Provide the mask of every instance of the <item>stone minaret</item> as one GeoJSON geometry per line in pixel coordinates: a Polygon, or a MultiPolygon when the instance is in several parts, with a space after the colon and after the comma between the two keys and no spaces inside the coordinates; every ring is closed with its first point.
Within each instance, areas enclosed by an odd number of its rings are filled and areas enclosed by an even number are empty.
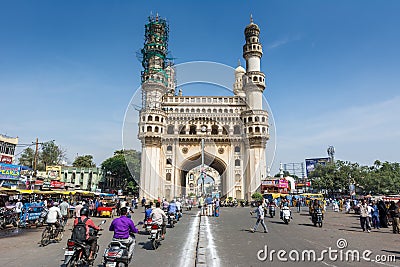
{"type": "Polygon", "coordinates": [[[247,110],[242,113],[242,118],[244,125],[247,142],[247,164],[245,172],[245,191],[249,200],[251,195],[261,186],[261,180],[267,176],[266,155],[265,156],[266,143],[269,138],[268,123],[268,113],[263,106],[263,92],[265,88],[265,74],[260,69],[260,63],[262,55],[262,46],[259,40],[260,29],[258,25],[254,23],[251,16],[250,24],[246,26],[244,33],[246,42],[243,47],[243,57],[246,61],[246,72],[243,78],[243,90],[246,96],[247,110]]]}
{"type": "Polygon", "coordinates": [[[141,51],[143,56],[142,65],[144,69],[141,74],[142,86],[142,108],[140,111],[139,132],[138,137],[142,143],[141,171],[140,172],[140,196],[149,199],[153,199],[163,195],[163,178],[161,172],[164,163],[161,142],[162,135],[165,133],[165,125],[166,115],[162,107],[162,98],[169,90],[172,84],[169,74],[173,72],[167,64],[166,57],[168,46],[168,25],[166,20],[157,17],[149,17],[149,21],[145,26],[145,44],[141,51]]]}

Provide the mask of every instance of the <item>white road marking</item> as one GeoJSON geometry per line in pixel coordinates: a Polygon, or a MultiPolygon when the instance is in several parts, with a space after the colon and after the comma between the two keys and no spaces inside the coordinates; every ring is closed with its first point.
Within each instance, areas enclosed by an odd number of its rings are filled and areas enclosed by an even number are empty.
{"type": "Polygon", "coordinates": [[[399,266],[389,264],[382,262],[374,261],[374,263],[375,263],[387,266],[393,267],[397,267],[399,266]]]}
{"type": "Polygon", "coordinates": [[[184,267],[191,266],[195,266],[196,255],[196,251],[198,235],[200,218],[200,211],[199,211],[192,224],[184,246],[182,252],[180,263],[179,266],[184,267]]]}
{"type": "Polygon", "coordinates": [[[334,267],[338,267],[336,265],[332,265],[327,263],[323,261],[321,261],[321,263],[326,265],[329,266],[334,267]]]}
{"type": "Polygon", "coordinates": [[[208,266],[219,267],[220,265],[220,260],[218,256],[214,242],[214,238],[213,237],[210,228],[209,219],[206,215],[205,220],[205,224],[207,233],[206,234],[208,242],[208,244],[207,248],[209,251],[211,258],[208,258],[207,265],[208,266]]]}

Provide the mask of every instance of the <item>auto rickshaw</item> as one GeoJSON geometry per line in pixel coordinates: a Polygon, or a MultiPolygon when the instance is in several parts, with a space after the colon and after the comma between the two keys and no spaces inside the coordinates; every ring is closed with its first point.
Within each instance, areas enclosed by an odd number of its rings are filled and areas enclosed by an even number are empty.
{"type": "Polygon", "coordinates": [[[97,211],[100,217],[109,217],[109,218],[113,217],[113,207],[108,207],[104,206],[106,207],[99,207],[98,206],[97,211]]]}
{"type": "Polygon", "coordinates": [[[22,208],[22,211],[20,215],[19,227],[24,228],[28,227],[29,228],[36,223],[44,209],[43,205],[39,203],[25,203],[22,208]]]}

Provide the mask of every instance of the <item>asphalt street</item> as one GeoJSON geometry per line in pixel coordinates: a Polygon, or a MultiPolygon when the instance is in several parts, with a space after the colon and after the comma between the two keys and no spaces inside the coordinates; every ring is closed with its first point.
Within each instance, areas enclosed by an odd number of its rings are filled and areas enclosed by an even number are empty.
{"type": "MultiPolygon", "coordinates": [[[[358,216],[351,214],[336,213],[328,210],[323,227],[319,228],[313,226],[305,208],[300,214],[293,212],[293,220],[286,226],[277,216],[265,219],[269,232],[264,234],[261,224],[255,234],[249,231],[250,227],[254,226],[256,220],[254,216],[250,215],[250,207],[221,208],[221,217],[212,217],[198,216],[198,210],[185,211],[183,217],[175,228],[167,229],[166,238],[155,252],[151,247],[147,235],[141,233],[136,235],[137,243],[133,262],[129,266],[230,266],[324,266],[400,266],[400,235],[392,234],[390,228],[374,230],[370,233],[364,232],[360,229],[358,216]],[[347,252],[357,250],[361,256],[365,250],[368,258],[375,261],[362,260],[358,261],[351,260],[351,255],[346,258],[347,252]],[[394,257],[396,261],[376,262],[376,257],[380,255],[394,257]],[[315,262],[311,251],[315,251],[315,262]]],[[[43,248],[38,244],[43,228],[35,229],[9,229],[0,231],[0,254],[1,266],[60,266],[64,257],[64,250],[67,240],[70,235],[72,221],[68,221],[64,238],[60,243],[53,243],[43,248]]],[[[99,239],[100,252],[94,266],[101,266],[101,255],[113,235],[107,230],[112,219],[106,218],[105,229],[99,239]]],[[[143,211],[139,209],[132,215],[136,225],[144,216],[143,211]]],[[[96,224],[100,223],[101,218],[93,218],[96,224]]],[[[144,229],[138,225],[139,231],[144,229]]]]}

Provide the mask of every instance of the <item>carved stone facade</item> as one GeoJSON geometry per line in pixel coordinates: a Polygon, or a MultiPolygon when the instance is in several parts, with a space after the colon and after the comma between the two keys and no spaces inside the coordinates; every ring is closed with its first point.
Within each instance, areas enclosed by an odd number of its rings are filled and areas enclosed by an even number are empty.
{"type": "Polygon", "coordinates": [[[149,198],[165,197],[169,199],[190,194],[188,175],[201,165],[201,141],[204,140],[204,165],[217,172],[221,190],[221,196],[250,199],[251,194],[259,188],[262,178],[266,177],[266,145],[269,135],[268,113],[263,107],[263,92],[265,88],[265,75],[260,70],[260,61],[262,54],[262,46],[259,42],[259,27],[252,21],[245,29],[245,44],[243,48],[243,56],[246,61],[246,69],[240,66],[235,69],[235,82],[233,86],[234,96],[184,96],[180,93],[176,96],[175,89],[174,67],[166,60],[168,33],[168,26],[166,21],[158,17],[150,17],[146,26],[145,45],[143,49],[142,96],[142,108],[140,112],[139,130],[138,137],[142,143],[142,155],[140,185],[140,195],[149,198]]]}

